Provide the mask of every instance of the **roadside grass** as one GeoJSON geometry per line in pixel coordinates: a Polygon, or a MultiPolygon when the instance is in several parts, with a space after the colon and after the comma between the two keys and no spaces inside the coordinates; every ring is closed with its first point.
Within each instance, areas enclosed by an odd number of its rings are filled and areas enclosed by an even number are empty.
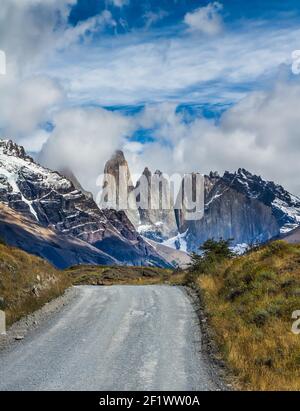
{"type": "Polygon", "coordinates": [[[71,284],[69,277],[62,272],[57,270],[51,265],[42,259],[24,252],[16,248],[9,247],[0,242],[0,309],[5,310],[7,319],[7,324],[10,325],[22,317],[38,309],[51,300],[61,295],[71,284]]]}
{"type": "Polygon", "coordinates": [[[291,330],[293,321],[292,316],[293,311],[300,310],[300,245],[290,245],[281,241],[271,243],[240,257],[228,258],[200,265],[197,270],[176,271],[151,267],[114,267],[85,265],[73,267],[63,271],[58,270],[44,260],[15,248],[6,246],[0,240],[0,309],[6,311],[8,325],[41,307],[46,303],[62,294],[70,285],[112,285],[116,284],[133,285],[163,284],[178,285],[184,284],[196,286],[202,297],[210,328],[222,355],[235,379],[237,388],[252,390],[300,390],[300,335],[293,334],[291,330]]]}
{"type": "Polygon", "coordinates": [[[9,326],[16,321],[40,308],[46,303],[63,294],[66,289],[73,285],[112,285],[116,284],[133,285],[167,284],[182,284],[185,273],[179,271],[173,275],[173,270],[148,267],[120,267],[92,266],[86,265],[78,266],[62,271],[54,268],[51,264],[40,258],[25,252],[19,249],[7,246],[0,239],[0,309],[6,312],[7,325],[9,326]]]}
{"type": "Polygon", "coordinates": [[[300,335],[293,334],[291,330],[293,322],[292,317],[293,311],[300,310],[300,245],[290,245],[281,241],[277,241],[237,258],[229,259],[205,268],[205,272],[189,272],[186,277],[186,281],[197,286],[200,290],[208,319],[218,346],[232,373],[238,380],[237,388],[253,390],[300,390],[300,335]]]}

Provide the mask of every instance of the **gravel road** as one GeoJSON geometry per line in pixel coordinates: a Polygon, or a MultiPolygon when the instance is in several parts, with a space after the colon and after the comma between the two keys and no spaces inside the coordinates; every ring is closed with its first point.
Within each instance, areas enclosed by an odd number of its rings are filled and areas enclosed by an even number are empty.
{"type": "Polygon", "coordinates": [[[60,312],[54,315],[25,337],[0,353],[0,390],[94,390],[98,391],[151,390],[214,390],[220,387],[205,355],[201,353],[201,336],[197,317],[189,298],[183,289],[169,286],[124,286],[102,287],[82,286],[77,288],[76,297],[60,312]]]}

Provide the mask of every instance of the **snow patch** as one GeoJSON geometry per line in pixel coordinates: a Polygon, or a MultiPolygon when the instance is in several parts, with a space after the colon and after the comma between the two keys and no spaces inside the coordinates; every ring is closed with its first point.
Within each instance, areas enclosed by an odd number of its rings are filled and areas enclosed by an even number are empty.
{"type": "Polygon", "coordinates": [[[177,250],[181,250],[187,253],[187,242],[186,238],[188,231],[187,229],[186,232],[180,234],[179,232],[177,236],[176,236],[164,241],[162,244],[169,247],[177,250]]]}
{"type": "Polygon", "coordinates": [[[280,231],[283,235],[291,231],[296,228],[300,225],[300,215],[299,200],[296,196],[291,196],[292,202],[293,205],[289,206],[287,203],[282,200],[278,198],[275,199],[272,204],[273,206],[281,211],[291,219],[292,220],[281,227],[280,231]]]}
{"type": "Polygon", "coordinates": [[[238,255],[242,255],[246,253],[249,249],[249,244],[245,243],[240,243],[242,244],[238,244],[232,247],[230,247],[231,251],[238,255]]]}

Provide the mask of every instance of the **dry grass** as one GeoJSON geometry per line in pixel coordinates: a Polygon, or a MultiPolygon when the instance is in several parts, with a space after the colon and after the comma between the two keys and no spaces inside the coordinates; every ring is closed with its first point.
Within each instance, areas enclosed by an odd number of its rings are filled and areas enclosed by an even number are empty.
{"type": "Polygon", "coordinates": [[[178,284],[182,283],[184,276],[184,272],[173,273],[173,270],[164,269],[153,267],[128,267],[119,266],[115,267],[99,266],[76,266],[65,271],[72,279],[74,285],[90,284],[91,285],[112,285],[116,284],[137,285],[146,285],[167,283],[170,284],[178,284]]]}
{"type": "Polygon", "coordinates": [[[201,290],[211,326],[214,331],[216,340],[232,372],[238,379],[240,388],[255,390],[300,390],[300,335],[294,335],[291,331],[293,321],[291,317],[293,311],[300,310],[300,246],[287,244],[282,242],[274,242],[258,250],[220,265],[211,273],[196,276],[195,281],[201,290]]]}
{"type": "Polygon", "coordinates": [[[71,284],[70,278],[64,273],[55,269],[45,261],[39,258],[26,253],[16,248],[8,247],[0,242],[0,308],[6,311],[8,326],[23,316],[32,312],[39,308],[52,299],[57,297],[63,293],[71,284]]]}
{"type": "Polygon", "coordinates": [[[6,246],[0,239],[0,309],[5,310],[7,317],[7,323],[10,325],[22,317],[38,309],[51,300],[61,295],[66,289],[72,285],[88,284],[99,285],[130,284],[141,285],[166,283],[173,284],[178,284],[182,282],[184,275],[181,271],[173,275],[173,271],[158,268],[144,267],[118,267],[96,266],[78,266],[62,271],[56,269],[44,260],[15,248],[6,246]]]}

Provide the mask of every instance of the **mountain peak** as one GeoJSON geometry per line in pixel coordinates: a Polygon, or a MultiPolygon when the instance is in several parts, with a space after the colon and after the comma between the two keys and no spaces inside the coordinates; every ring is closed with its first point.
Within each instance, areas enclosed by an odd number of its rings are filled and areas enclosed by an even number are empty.
{"type": "Polygon", "coordinates": [[[233,173],[226,171],[222,179],[227,185],[250,198],[260,201],[267,206],[272,208],[273,212],[283,233],[300,224],[300,198],[297,197],[291,194],[280,185],[273,182],[262,179],[262,177],[251,173],[243,168],[239,168],[237,172],[233,173]]]}
{"type": "Polygon", "coordinates": [[[126,161],[124,153],[122,150],[116,150],[112,156],[111,159],[111,161],[115,161],[119,163],[125,163],[126,161]]]}
{"type": "MultiPolygon", "coordinates": [[[[77,255],[77,262],[89,260],[93,264],[106,262],[110,264],[115,261],[120,264],[137,265],[149,265],[168,266],[167,262],[149,245],[143,240],[134,228],[124,212],[119,212],[112,210],[100,210],[92,198],[74,187],[73,183],[67,178],[58,173],[45,168],[28,158],[23,147],[17,145],[9,140],[0,141],[0,204],[9,208],[30,220],[29,224],[36,224],[38,228],[50,228],[58,237],[67,236],[82,242],[76,250],[77,255]],[[82,247],[87,249],[81,252],[82,247]],[[99,249],[102,253],[97,252],[99,249]]],[[[54,251],[49,251],[49,247],[42,244],[42,254],[52,261],[54,257],[54,251]]],[[[70,174],[69,170],[65,170],[65,174],[70,174]]],[[[25,241],[23,247],[27,246],[25,241]]]]}
{"type": "Polygon", "coordinates": [[[0,153],[10,156],[14,156],[28,161],[33,162],[32,158],[26,154],[24,147],[15,143],[11,140],[7,139],[2,139],[4,140],[0,140],[0,153]]]}
{"type": "MultiPolygon", "coordinates": [[[[126,167],[129,175],[129,171],[128,164],[124,155],[123,151],[119,150],[116,150],[109,160],[107,161],[105,165],[104,172],[105,174],[114,176],[118,181],[119,177],[119,168],[122,167],[126,167]]],[[[128,174],[128,178],[130,179],[130,177],[128,174]]]]}
{"type": "Polygon", "coordinates": [[[146,176],[151,176],[152,174],[149,168],[147,167],[145,167],[143,173],[142,174],[146,176]]]}

